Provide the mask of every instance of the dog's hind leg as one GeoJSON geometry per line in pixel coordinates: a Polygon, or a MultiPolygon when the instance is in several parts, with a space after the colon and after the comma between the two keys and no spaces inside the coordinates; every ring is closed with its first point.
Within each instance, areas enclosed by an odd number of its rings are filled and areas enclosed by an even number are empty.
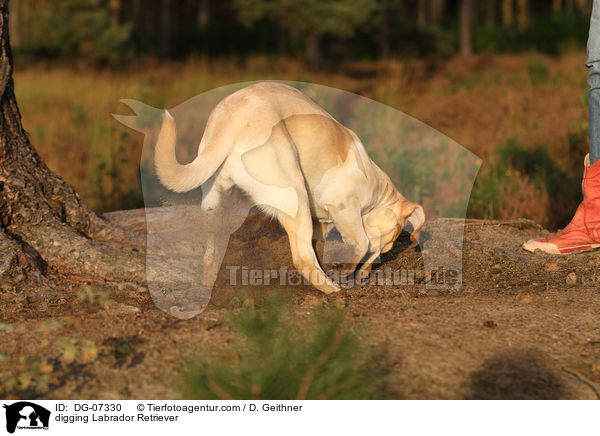
{"type": "Polygon", "coordinates": [[[241,200],[240,195],[232,189],[233,185],[230,181],[217,177],[205,190],[203,185],[203,197],[201,206],[202,212],[202,224],[200,228],[204,248],[203,257],[202,283],[208,286],[212,286],[216,280],[222,260],[225,255],[230,235],[240,228],[246,217],[250,207],[246,202],[241,200]]]}

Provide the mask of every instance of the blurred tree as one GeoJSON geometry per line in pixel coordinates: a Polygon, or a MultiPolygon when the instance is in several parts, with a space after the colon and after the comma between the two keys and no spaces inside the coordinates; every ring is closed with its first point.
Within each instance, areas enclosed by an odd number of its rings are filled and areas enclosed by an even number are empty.
{"type": "Polygon", "coordinates": [[[585,14],[589,14],[591,13],[591,9],[593,2],[593,0],[577,0],[577,2],[581,11],[585,14]]]}
{"type": "Polygon", "coordinates": [[[432,27],[439,27],[446,4],[446,0],[430,0],[431,4],[430,11],[430,20],[429,22],[432,27]]]}
{"type": "Polygon", "coordinates": [[[306,42],[306,58],[311,66],[318,66],[322,60],[321,47],[321,40],[324,35],[329,35],[348,38],[352,36],[358,27],[364,23],[374,11],[377,5],[376,0],[337,0],[325,2],[318,0],[233,0],[240,18],[246,25],[250,25],[265,17],[269,18],[287,29],[295,36],[303,38],[306,42]]]}
{"type": "MultiPolygon", "coordinates": [[[[330,1],[306,0],[179,0],[20,0],[9,25],[19,51],[45,56],[52,55],[103,61],[120,58],[130,50],[179,57],[198,51],[213,56],[233,54],[297,52],[301,48],[312,65],[317,65],[324,53],[337,57],[369,57],[394,55],[454,55],[458,48],[452,42],[460,39],[460,0],[334,0],[330,1]]],[[[592,0],[475,0],[472,5],[474,42],[477,49],[511,51],[532,48],[546,51],[568,38],[580,38],[578,25],[568,25],[582,19],[582,12],[589,13],[592,0]],[[510,33],[492,28],[499,23],[506,27],[516,26],[510,33]],[[566,11],[574,12],[570,18],[565,15],[566,11]]]]}
{"type": "Polygon", "coordinates": [[[473,0],[460,0],[460,54],[463,56],[471,56],[473,52],[472,43],[472,26],[474,7],[473,0]]]}
{"type": "Polygon", "coordinates": [[[552,8],[554,13],[560,13],[562,10],[562,0],[552,0],[552,8]]]}
{"type": "Polygon", "coordinates": [[[135,281],[142,284],[145,279],[143,257],[130,249],[143,249],[143,236],[132,234],[100,218],[83,203],[74,189],[48,168],[33,147],[21,123],[21,117],[14,92],[13,63],[8,31],[8,0],[0,0],[0,69],[3,73],[0,77],[0,260],[0,293],[19,287],[29,293],[33,291],[45,291],[60,292],[49,278],[58,273],[77,276],[95,280],[135,281]],[[111,241],[107,244],[102,244],[97,241],[111,241]]]}
{"type": "Polygon", "coordinates": [[[419,26],[423,27],[427,26],[428,22],[427,21],[427,9],[428,11],[427,2],[429,0],[418,0],[417,7],[417,19],[419,26]]]}
{"type": "Polygon", "coordinates": [[[486,3],[486,20],[485,18],[486,25],[491,27],[495,25],[496,23],[497,4],[497,0],[487,0],[486,3]]]}
{"type": "Polygon", "coordinates": [[[108,0],[108,5],[110,20],[110,26],[115,27],[119,25],[119,18],[121,7],[121,0],[108,0]]]}
{"type": "Polygon", "coordinates": [[[522,31],[526,29],[528,21],[528,4],[527,0],[517,0],[517,25],[519,30],[522,31]]]}
{"type": "Polygon", "coordinates": [[[9,27],[10,25],[10,30],[12,37],[13,46],[17,47],[21,44],[21,40],[20,36],[21,32],[21,27],[19,21],[21,15],[19,12],[19,3],[18,1],[13,4],[13,11],[16,13],[11,14],[9,18],[10,20],[9,27]]]}
{"type": "Polygon", "coordinates": [[[514,5],[513,0],[502,0],[502,19],[504,27],[511,27],[514,23],[514,5]]]}
{"type": "Polygon", "coordinates": [[[160,38],[161,54],[164,56],[169,56],[171,53],[171,4],[170,0],[161,0],[160,7],[161,12],[160,15],[160,38]]]}
{"type": "Polygon", "coordinates": [[[132,26],[128,24],[118,24],[118,13],[111,19],[109,11],[100,0],[49,0],[49,8],[41,13],[41,20],[38,31],[41,39],[40,44],[48,51],[64,57],[74,57],[88,61],[113,62],[117,61],[127,54],[131,47],[132,26]]]}
{"type": "Polygon", "coordinates": [[[197,22],[198,20],[198,26],[200,30],[205,30],[208,24],[210,13],[209,4],[209,0],[200,0],[198,11],[197,22]]]}

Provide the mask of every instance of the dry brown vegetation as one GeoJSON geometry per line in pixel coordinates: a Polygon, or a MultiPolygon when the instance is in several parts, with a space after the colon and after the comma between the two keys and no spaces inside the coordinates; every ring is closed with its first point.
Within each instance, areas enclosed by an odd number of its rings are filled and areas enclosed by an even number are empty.
{"type": "MultiPolygon", "coordinates": [[[[533,54],[492,56],[480,55],[470,59],[455,59],[447,61],[398,61],[345,63],[337,71],[313,72],[305,69],[301,63],[292,59],[257,57],[241,61],[233,59],[193,59],[180,63],[156,63],[149,60],[120,71],[33,65],[16,72],[16,92],[23,113],[24,125],[44,160],[76,188],[93,208],[102,211],[142,206],[138,167],[143,137],[116,122],[110,113],[129,113],[118,101],[123,98],[135,98],[157,107],[172,107],[204,91],[226,84],[248,80],[275,79],[308,81],[348,90],[375,99],[405,112],[437,129],[471,150],[485,161],[478,178],[489,176],[489,167],[497,158],[497,150],[512,139],[520,150],[531,150],[545,146],[553,165],[570,176],[569,183],[581,176],[583,156],[587,147],[587,107],[585,53],[580,52],[554,57],[533,54]]],[[[491,189],[476,185],[471,212],[473,217],[492,218],[528,217],[551,227],[563,224],[577,204],[577,194],[554,195],[532,174],[525,173],[504,163],[500,170],[507,176],[491,189]]]]}

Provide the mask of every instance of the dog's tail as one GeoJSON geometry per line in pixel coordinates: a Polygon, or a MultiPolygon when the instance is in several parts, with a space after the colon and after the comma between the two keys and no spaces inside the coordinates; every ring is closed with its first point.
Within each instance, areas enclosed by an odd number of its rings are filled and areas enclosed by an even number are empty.
{"type": "Polygon", "coordinates": [[[175,152],[176,142],[176,128],[175,121],[168,111],[165,111],[162,117],[162,124],[154,152],[154,161],[156,173],[161,183],[168,189],[177,192],[186,192],[198,187],[208,180],[217,170],[226,158],[227,151],[217,147],[206,147],[191,163],[184,165],[180,164],[177,160],[175,152]]]}

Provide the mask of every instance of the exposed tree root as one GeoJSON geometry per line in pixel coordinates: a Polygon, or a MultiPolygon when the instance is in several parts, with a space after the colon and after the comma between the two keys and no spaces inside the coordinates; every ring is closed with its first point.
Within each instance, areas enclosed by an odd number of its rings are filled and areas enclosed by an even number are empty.
{"type": "Polygon", "coordinates": [[[142,233],[123,228],[97,215],[87,207],[73,188],[47,167],[30,143],[28,136],[21,123],[21,118],[14,92],[13,67],[8,30],[8,0],[0,0],[0,290],[17,286],[53,288],[53,284],[45,277],[53,273],[69,274],[96,280],[108,280],[134,282],[142,285],[145,281],[145,264],[143,254],[146,240],[142,233]]]}

